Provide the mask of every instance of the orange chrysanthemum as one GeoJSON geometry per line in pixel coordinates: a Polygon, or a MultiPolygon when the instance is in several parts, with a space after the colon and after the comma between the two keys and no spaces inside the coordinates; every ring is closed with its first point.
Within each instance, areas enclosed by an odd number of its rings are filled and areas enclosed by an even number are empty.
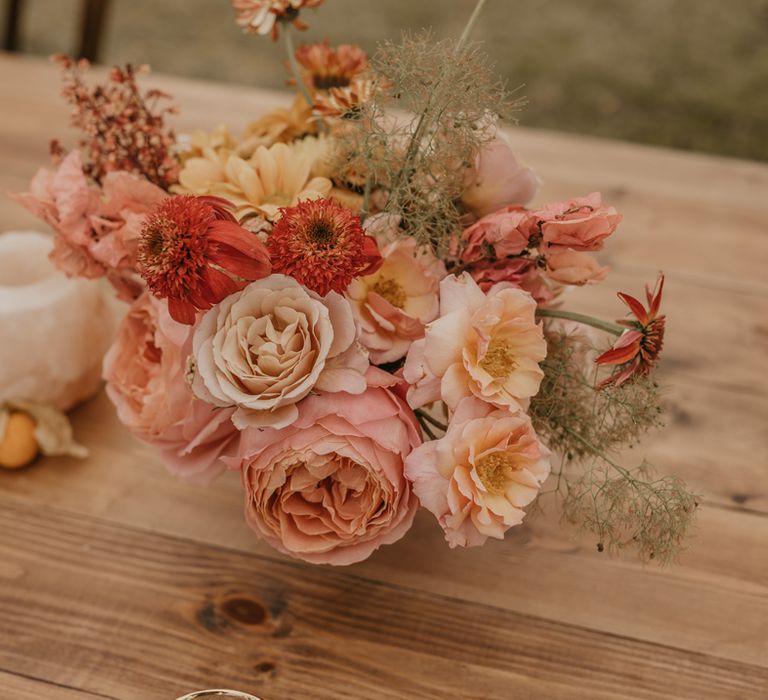
{"type": "Polygon", "coordinates": [[[357,45],[343,44],[333,49],[326,40],[320,43],[302,45],[296,51],[296,59],[303,69],[304,76],[312,90],[329,90],[333,88],[348,87],[354,79],[365,73],[368,69],[368,57],[365,51],[357,45]]]}
{"type": "Polygon", "coordinates": [[[257,280],[270,274],[269,252],[256,235],[242,228],[232,214],[230,202],[216,197],[175,196],[167,198],[152,211],[144,225],[138,251],[139,271],[153,294],[160,298],[167,298],[170,315],[180,323],[193,324],[197,310],[206,310],[241,288],[249,281],[257,280]]]}
{"type": "Polygon", "coordinates": [[[302,30],[307,29],[307,25],[299,20],[299,12],[305,8],[314,8],[320,6],[324,0],[232,0],[232,6],[236,13],[236,21],[247,33],[270,34],[275,41],[279,37],[279,22],[290,23],[302,30]]]}
{"type": "Polygon", "coordinates": [[[612,348],[597,358],[597,364],[616,366],[616,370],[598,388],[603,388],[612,384],[618,386],[636,375],[648,375],[657,362],[663,346],[665,323],[665,316],[659,314],[665,275],[660,274],[653,291],[646,285],[647,310],[639,300],[625,293],[618,293],[619,298],[627,304],[635,319],[624,319],[617,321],[628,328],[619,338],[612,348]]]}
{"type": "Polygon", "coordinates": [[[371,274],[381,266],[382,260],[375,239],[363,231],[359,217],[344,207],[329,199],[304,200],[295,206],[281,209],[281,217],[275,225],[268,242],[274,272],[289,275],[310,289],[322,295],[332,290],[343,293],[354,278],[371,274]]]}

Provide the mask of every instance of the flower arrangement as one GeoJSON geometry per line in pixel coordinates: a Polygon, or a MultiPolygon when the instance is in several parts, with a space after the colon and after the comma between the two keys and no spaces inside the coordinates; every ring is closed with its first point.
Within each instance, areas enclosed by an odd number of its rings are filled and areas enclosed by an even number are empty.
{"type": "Polygon", "coordinates": [[[616,231],[622,216],[597,193],[529,208],[540,181],[516,159],[499,124],[519,107],[470,36],[485,1],[479,1],[460,39],[440,41],[424,33],[382,45],[372,58],[355,45],[293,45],[292,33],[323,0],[232,0],[238,22],[248,32],[285,39],[295,96],[292,105],[259,117],[237,139],[225,127],[181,138],[168,127],[167,95],[137,88],[138,69],[113,69],[105,85],[88,86],[83,63],[60,57],[73,123],[84,135],[74,151],[53,143],[54,170],[42,169],[18,200],[52,226],[57,237],[52,260],[69,275],[107,279],[130,305],[103,366],[108,392],[121,420],[137,438],[158,449],[169,469],[180,477],[208,482],[229,468],[241,474],[247,522],[258,536],[289,556],[315,563],[351,564],[406,534],[420,505],[435,516],[450,546],[475,546],[520,524],[545,492],[557,498],[565,521],[593,533],[599,550],[634,547],[644,559],[673,559],[689,531],[697,503],[677,477],[653,477],[650,465],[624,466],[617,454],[660,423],[660,389],[653,376],[664,339],[663,274],[644,302],[620,292],[631,315],[614,324],[565,309],[565,288],[603,282],[609,271],[593,256],[616,231]]]}

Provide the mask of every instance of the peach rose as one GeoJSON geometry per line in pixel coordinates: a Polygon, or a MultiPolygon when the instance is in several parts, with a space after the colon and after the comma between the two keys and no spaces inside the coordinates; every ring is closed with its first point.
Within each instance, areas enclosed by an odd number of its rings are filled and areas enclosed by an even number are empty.
{"type": "Polygon", "coordinates": [[[401,238],[386,245],[382,251],[383,265],[376,273],[360,278],[353,279],[346,292],[356,318],[361,327],[361,342],[368,348],[372,361],[377,364],[393,362],[405,356],[412,341],[424,336],[424,324],[435,319],[439,311],[438,290],[439,281],[446,275],[444,264],[429,250],[419,247],[413,238],[401,238]]]}
{"type": "Polygon", "coordinates": [[[514,409],[527,407],[530,398],[536,394],[543,376],[539,363],[546,357],[546,346],[541,325],[535,324],[536,301],[526,292],[502,284],[490,289],[486,296],[468,273],[463,273],[461,277],[448,276],[440,284],[440,317],[427,327],[425,338],[412,344],[404,368],[404,378],[412,386],[407,395],[410,405],[415,408],[440,398],[454,410],[463,397],[473,396],[499,407],[514,409]]]}
{"type": "Polygon", "coordinates": [[[451,419],[447,432],[442,438],[427,442],[413,451],[406,460],[405,471],[421,504],[436,516],[451,547],[481,545],[490,537],[501,539],[509,528],[522,522],[525,514],[523,508],[534,500],[550,471],[549,450],[539,442],[528,417],[522,411],[512,412],[496,409],[472,397],[460,403],[451,419]]]}
{"type": "Polygon", "coordinates": [[[202,317],[194,334],[193,351],[195,365],[193,389],[200,398],[216,406],[236,406],[233,421],[237,427],[287,427],[299,416],[296,404],[312,391],[362,393],[366,389],[365,373],[369,365],[367,353],[357,340],[357,331],[349,302],[334,291],[322,298],[285,275],[275,274],[255,282],[228,297],[202,317]]]}
{"type": "Polygon", "coordinates": [[[501,139],[497,139],[481,147],[475,167],[470,172],[468,182],[462,195],[462,202],[479,218],[510,205],[524,205],[534,197],[541,183],[531,169],[520,164],[508,143],[501,139]]]}
{"type": "Polygon", "coordinates": [[[592,284],[604,280],[608,272],[608,268],[602,266],[590,255],[586,253],[556,246],[548,250],[546,254],[547,272],[549,278],[561,284],[577,285],[592,284]]]}
{"type": "Polygon", "coordinates": [[[105,357],[103,370],[107,394],[116,408],[120,419],[138,439],[158,449],[171,472],[179,476],[202,482],[210,481],[227,468],[220,460],[222,452],[237,440],[238,434],[231,422],[232,411],[217,409],[195,398],[185,380],[186,359],[191,349],[191,327],[174,322],[168,313],[166,304],[145,293],[130,308],[119,328],[115,341],[105,357]]]}
{"type": "Polygon", "coordinates": [[[601,193],[595,192],[587,196],[550,204],[532,212],[531,222],[535,222],[530,233],[535,233],[535,229],[539,230],[545,243],[567,247],[581,251],[593,251],[602,249],[604,239],[614,232],[622,217],[613,207],[603,206],[601,193]]]}
{"type": "Polygon", "coordinates": [[[405,458],[421,441],[418,423],[407,405],[387,388],[372,385],[362,394],[322,394],[309,397],[301,404],[298,417],[291,426],[280,429],[259,430],[248,428],[243,432],[238,456],[227,460],[231,467],[240,469],[246,494],[246,520],[253,529],[280,552],[313,563],[344,565],[362,561],[381,545],[390,544],[401,538],[411,526],[418,503],[403,472],[405,458]]]}

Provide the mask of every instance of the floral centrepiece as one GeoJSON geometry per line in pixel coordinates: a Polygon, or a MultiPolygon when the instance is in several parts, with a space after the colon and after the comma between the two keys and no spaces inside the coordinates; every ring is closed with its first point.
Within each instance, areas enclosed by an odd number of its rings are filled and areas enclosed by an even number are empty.
{"type": "Polygon", "coordinates": [[[284,554],[318,564],[353,564],[405,536],[420,505],[433,515],[450,547],[478,546],[526,523],[535,504],[554,500],[566,521],[593,534],[598,551],[635,547],[643,559],[671,560],[682,546],[698,502],[674,476],[651,476],[647,462],[631,468],[620,462],[620,450],[659,424],[660,394],[654,374],[667,330],[661,304],[664,277],[646,295],[647,306],[623,291],[619,295],[632,315],[615,323],[572,311],[566,289],[602,284],[610,273],[601,256],[622,217],[597,191],[562,201],[540,202],[540,179],[516,154],[503,122],[518,106],[491,72],[480,48],[469,39],[483,0],[458,41],[416,34],[383,45],[370,56],[357,45],[319,42],[293,47],[293,35],[323,0],[232,0],[238,26],[248,33],[285,39],[294,101],[253,119],[239,136],[224,126],[179,137],[165,123],[173,113],[162,92],[137,88],[138,68],[115,68],[102,86],[85,82],[86,63],[60,58],[73,125],[83,133],[74,150],[53,143],[54,169],[42,169],[16,199],[53,228],[53,262],[71,276],[108,279],[130,305],[103,365],[108,392],[122,422],[139,440],[156,448],[173,474],[208,483],[229,469],[240,473],[247,522],[256,535],[284,554]]]}

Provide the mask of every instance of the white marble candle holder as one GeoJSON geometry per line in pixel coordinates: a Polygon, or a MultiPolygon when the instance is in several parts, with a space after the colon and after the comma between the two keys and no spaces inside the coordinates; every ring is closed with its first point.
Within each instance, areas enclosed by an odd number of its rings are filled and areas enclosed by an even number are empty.
{"type": "Polygon", "coordinates": [[[107,300],[103,286],[98,281],[66,278],[48,259],[53,239],[48,235],[32,231],[15,231],[0,234],[0,401],[19,400],[48,404],[65,411],[95,393],[100,385],[102,359],[111,341],[115,325],[112,307],[107,300]]]}

